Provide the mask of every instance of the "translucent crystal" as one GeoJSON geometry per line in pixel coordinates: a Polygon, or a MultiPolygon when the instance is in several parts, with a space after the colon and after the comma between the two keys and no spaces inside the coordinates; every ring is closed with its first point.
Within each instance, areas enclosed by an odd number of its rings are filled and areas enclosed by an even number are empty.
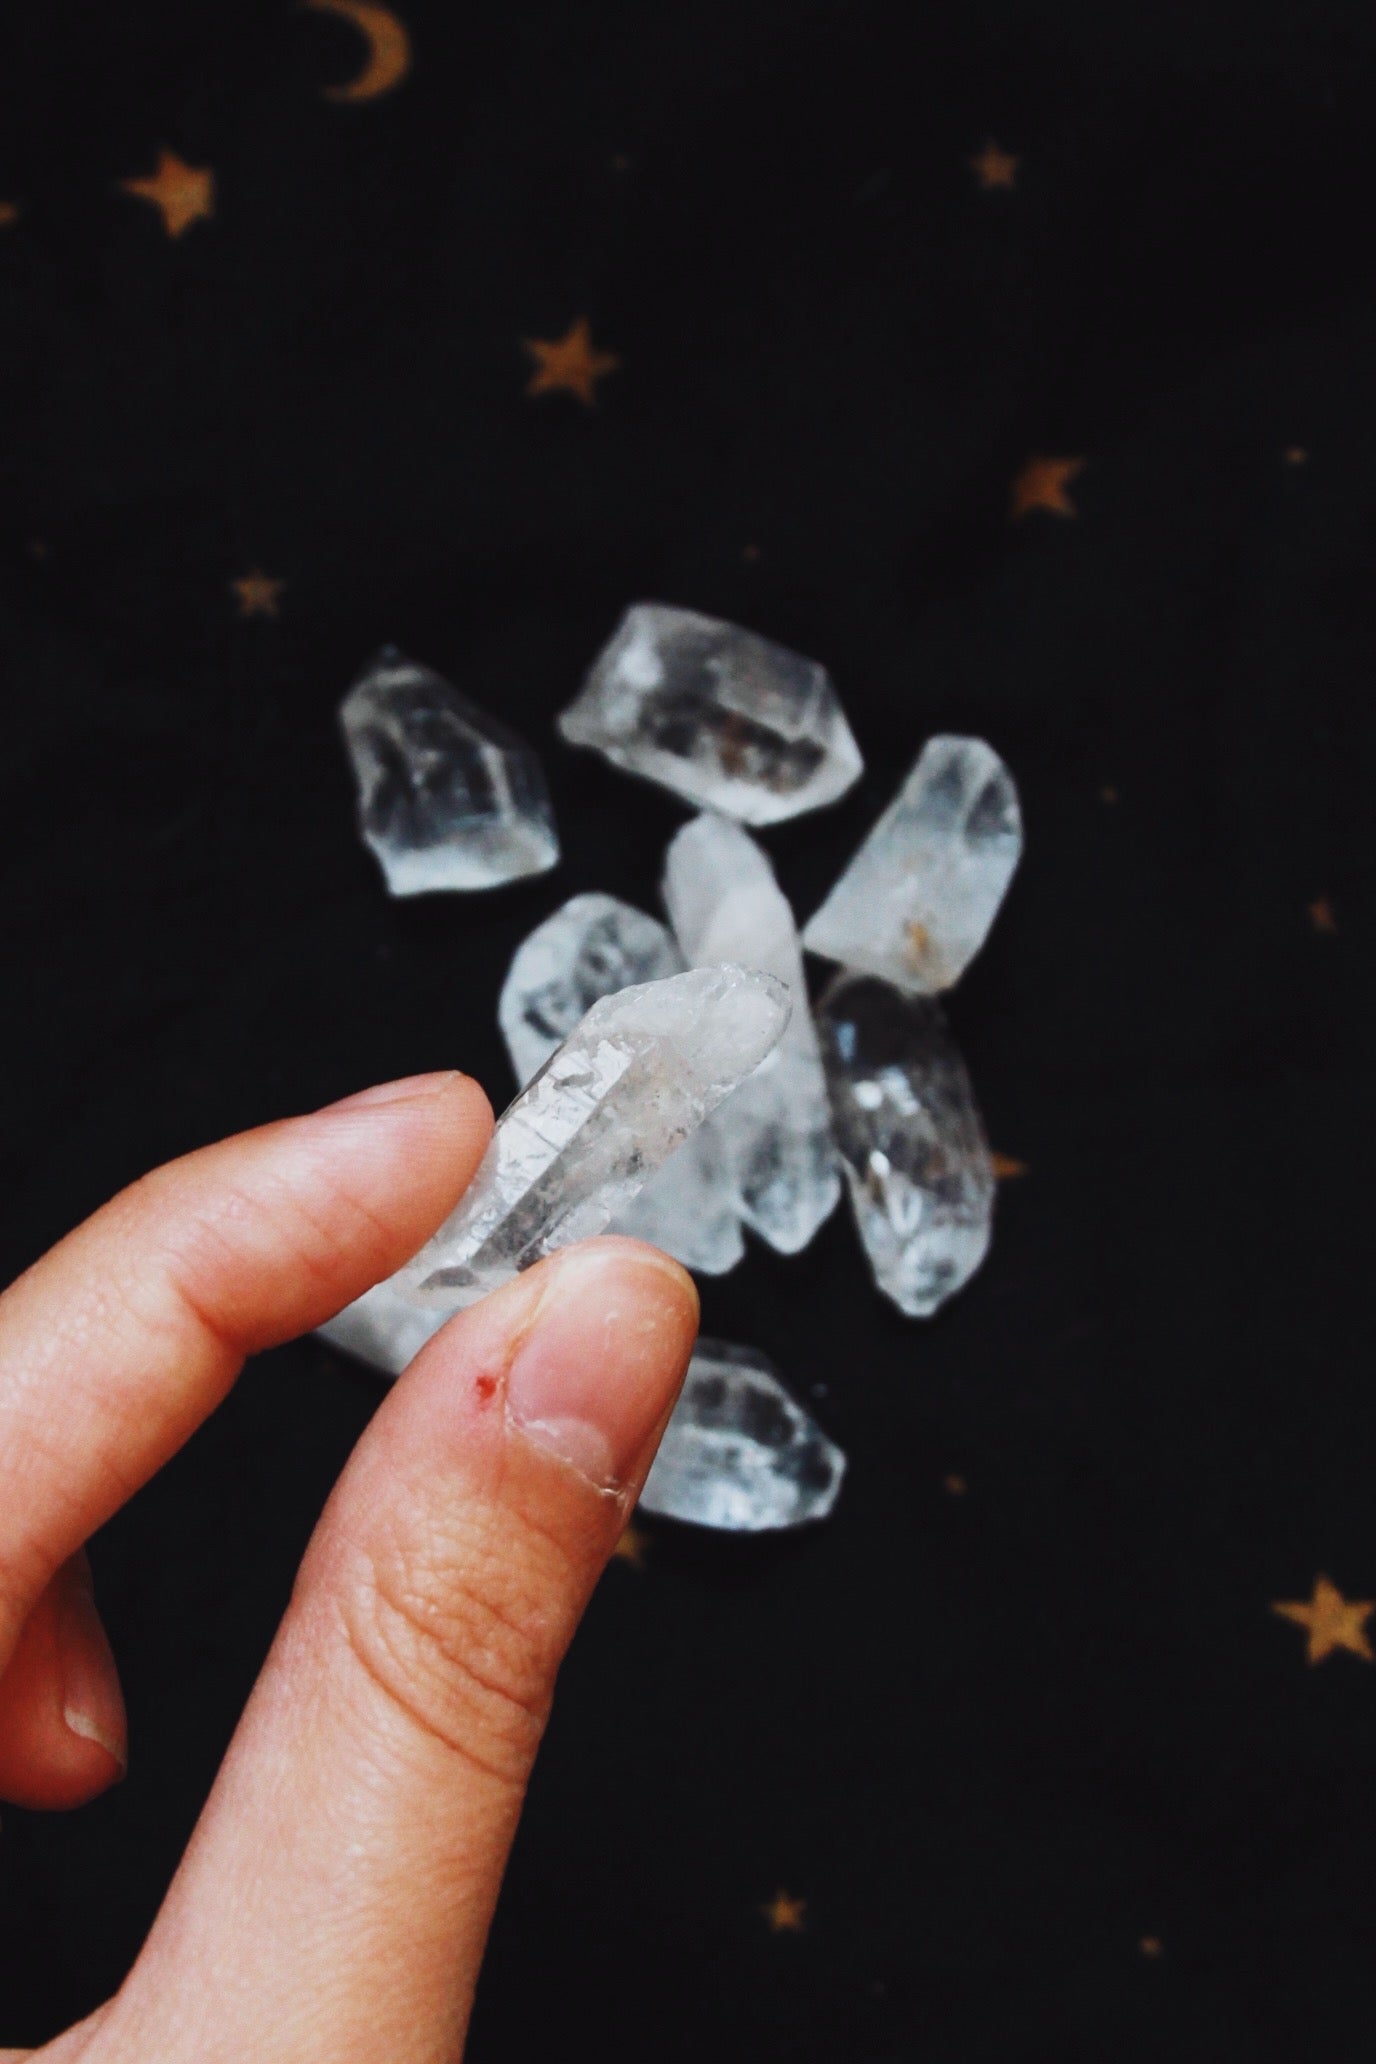
{"type": "Polygon", "coordinates": [[[804,1247],[835,1206],[840,1190],[825,1081],[808,1002],[801,950],[791,910],[765,854],[742,827],[715,814],[703,814],[683,827],[667,849],[663,887],[665,903],[686,959],[698,965],[730,960],[766,970],[785,984],[796,1004],[781,1042],[737,1092],[717,1123],[744,1220],[781,1253],[794,1253],[804,1247]]]}
{"type": "Polygon", "coordinates": [[[837,1140],[856,1222],[878,1287],[909,1316],[928,1316],[969,1279],[986,1255],[991,1235],[994,1181],[987,1143],[967,1073],[935,1000],[905,997],[885,982],[863,976],[840,977],[823,998],[816,1018],[831,1096],[837,1140]]]}
{"type": "Polygon", "coordinates": [[[560,856],[550,801],[539,761],[526,743],[478,708],[439,675],[387,647],[361,674],[340,706],[340,719],[358,785],[360,830],[381,865],[390,893],[400,896],[435,890],[479,890],[549,870],[560,856]]]}
{"type": "Polygon", "coordinates": [[[318,1329],[319,1336],[387,1375],[398,1376],[431,1337],[444,1325],[457,1306],[448,1309],[418,1300],[390,1279],[375,1286],[318,1329]]]}
{"type": "Polygon", "coordinates": [[[399,1275],[399,1288],[436,1302],[466,1304],[558,1247],[602,1231],[625,1208],[647,1179],[775,1046],[790,1015],[787,991],[771,976],[731,965],[697,970],[626,989],[597,1002],[502,1117],[468,1192],[444,1226],[399,1275]]]}
{"type": "Polygon", "coordinates": [[[647,1512],[729,1531],[757,1531],[789,1527],[826,1516],[833,1508],[845,1467],[843,1454],[788,1395],[767,1358],[749,1348],[703,1339],[693,1355],[681,1398],[670,1420],[639,1502],[647,1512]]]}
{"type": "Polygon", "coordinates": [[[557,721],[567,741],[597,748],[619,767],[663,784],[690,801],[755,825],[768,824],[832,802],[849,788],[862,770],[861,757],[825,668],[744,629],[687,610],[649,602],[630,608],[595,663],[580,694],[557,721]]]}
{"type": "Polygon", "coordinates": [[[590,893],[575,895],[530,933],[516,950],[498,1002],[498,1020],[519,1083],[524,1086],[597,1001],[624,988],[681,973],[686,964],[666,927],[653,917],[610,895],[590,893]]]}
{"type": "Polygon", "coordinates": [[[983,740],[940,735],[929,741],[891,806],[883,813],[822,905],[803,931],[807,949],[851,968],[875,974],[912,994],[934,994],[952,986],[983,944],[1022,854],[1022,828],[1017,792],[1004,762],[983,740]]]}
{"type": "MultiPolygon", "coordinates": [[[[667,928],[647,914],[609,895],[590,893],[573,897],[527,937],[515,953],[499,1001],[498,1018],[519,1083],[524,1086],[596,1001],[627,986],[681,972],[686,964],[667,928]]],[[[731,1178],[724,1167],[716,1120],[708,1120],[670,1158],[613,1224],[613,1229],[648,1240],[699,1273],[723,1274],[742,1258],[744,1246],[731,1178]]]]}

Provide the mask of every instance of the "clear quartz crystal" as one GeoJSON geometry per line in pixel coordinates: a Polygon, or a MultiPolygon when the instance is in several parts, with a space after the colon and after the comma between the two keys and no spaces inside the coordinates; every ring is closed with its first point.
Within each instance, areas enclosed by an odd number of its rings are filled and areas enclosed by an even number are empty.
{"type": "MultiPolygon", "coordinates": [[[[596,1000],[630,985],[682,972],[686,964],[667,928],[651,916],[611,896],[591,892],[573,897],[523,941],[513,958],[499,1001],[499,1022],[518,1081],[524,1087],[596,1000]]],[[[699,1273],[723,1274],[742,1259],[744,1245],[731,1180],[724,1167],[717,1120],[708,1120],[657,1171],[611,1229],[651,1241],[699,1273]]]]}
{"type": "Polygon", "coordinates": [[[789,1016],[788,992],[770,975],[729,965],[696,970],[623,990],[596,1003],[502,1117],[471,1185],[453,1215],[397,1278],[400,1289],[442,1305],[468,1304],[558,1247],[600,1232],[624,1210],[648,1178],[759,1063],[781,1037],[789,1016]]]}
{"type": "Polygon", "coordinates": [[[639,1502],[646,1512],[738,1533],[784,1528],[825,1517],[836,1502],[846,1458],[787,1393],[768,1360],[751,1348],[703,1339],[693,1355],[680,1400],[670,1420],[639,1502]]]}
{"type": "Polygon", "coordinates": [[[1017,791],[1004,762],[982,739],[940,735],[929,741],[891,806],[884,812],[804,931],[804,946],[816,954],[880,977],[913,995],[931,995],[952,987],[982,946],[1022,855],[1022,827],[1017,791]]]}
{"type": "Polygon", "coordinates": [[[929,999],[908,997],[872,977],[842,975],[822,999],[816,1018],[832,1101],[837,1139],[857,1226],[877,1285],[908,1316],[928,1316],[968,1281],[986,1255],[991,1235],[994,1181],[988,1146],[965,1066],[950,1036],[940,1005],[929,999]]]}
{"type": "Polygon", "coordinates": [[[569,742],[597,748],[617,766],[665,785],[698,806],[717,810],[754,826],[776,822],[832,802],[850,787],[862,771],[861,757],[827,672],[820,665],[737,626],[681,608],[648,602],[631,607],[595,662],[581,692],[559,717],[559,730],[569,742]]]}
{"type": "Polygon", "coordinates": [[[386,1375],[397,1376],[456,1310],[421,1302],[390,1279],[375,1286],[318,1329],[319,1336],[386,1375]]]}
{"type": "Polygon", "coordinates": [[[785,1037],[735,1095],[717,1123],[744,1221],[782,1253],[801,1251],[835,1207],[840,1191],[825,1081],[807,997],[801,950],[791,908],[763,851],[742,827],[716,814],[703,814],[683,827],[668,847],[663,885],[664,900],[685,958],[698,966],[728,959],[766,970],[785,984],[795,1004],[785,1037]]]}
{"type": "Polygon", "coordinates": [[[401,896],[436,890],[479,890],[547,871],[559,861],[559,846],[543,771],[532,749],[434,672],[387,648],[368,665],[343,700],[339,716],[358,785],[360,831],[381,865],[390,893],[401,896]]]}

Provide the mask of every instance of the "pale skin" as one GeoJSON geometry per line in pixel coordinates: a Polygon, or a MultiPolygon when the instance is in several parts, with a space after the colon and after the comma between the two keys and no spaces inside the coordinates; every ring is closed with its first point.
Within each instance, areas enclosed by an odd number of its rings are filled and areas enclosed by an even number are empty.
{"type": "MultiPolygon", "coordinates": [[[[0,2050],[0,2064],[26,2056],[50,2064],[353,2064],[445,2064],[460,2057],[487,1930],[562,1656],[648,1468],[692,1351],[698,1305],[690,1277],[652,1247],[607,1237],[552,1256],[446,1325],[387,1395],[335,1487],[310,1544],[285,1618],[150,1937],[117,1996],[40,2051],[0,2050]]],[[[468,1184],[491,1131],[491,1109],[473,1081],[451,1074],[420,1077],[213,1145],[144,1177],[62,1242],[0,1297],[0,1797],[34,1808],[75,1808],[117,1781],[130,1754],[116,1667],[89,1594],[83,1544],[180,1446],[229,1391],[246,1355],[306,1332],[400,1265],[442,1221],[468,1184]]]]}

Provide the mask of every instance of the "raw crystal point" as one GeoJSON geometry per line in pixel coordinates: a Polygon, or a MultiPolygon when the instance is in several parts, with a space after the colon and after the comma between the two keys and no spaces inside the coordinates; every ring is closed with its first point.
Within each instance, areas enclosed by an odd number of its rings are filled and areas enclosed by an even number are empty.
{"type": "Polygon", "coordinates": [[[560,1246],[600,1232],[625,1208],[647,1179],[777,1043],[789,1018],[788,992],[771,976],[731,965],[693,971],[627,989],[598,1001],[501,1118],[474,1180],[453,1215],[397,1278],[400,1289],[441,1304],[465,1305],[560,1246]]]}
{"type": "Polygon", "coordinates": [[[985,1256],[990,1242],[994,1183],[989,1151],[967,1073],[936,1001],[904,997],[885,982],[862,976],[842,976],[828,991],[817,1010],[817,1023],[830,1090],[837,1139],[858,1230],[879,1288],[909,1316],[929,1316],[970,1278],[985,1256]]]}
{"type": "MultiPolygon", "coordinates": [[[[596,1001],[627,986],[680,973],[686,965],[668,930],[657,920],[612,896],[593,893],[574,896],[526,938],[515,954],[499,1000],[498,1019],[519,1083],[526,1084],[596,1001]]],[[[744,1244],[715,1122],[709,1121],[677,1150],[615,1222],[614,1229],[646,1239],[700,1273],[723,1274],[743,1258],[744,1244]]]]}
{"type": "Polygon", "coordinates": [[[431,891],[483,889],[548,870],[559,861],[559,845],[543,773],[533,750],[435,673],[387,647],[361,674],[340,707],[340,719],[358,785],[360,830],[381,865],[390,893],[399,896],[431,891]]]}
{"type": "Polygon", "coordinates": [[[840,1192],[825,1080],[807,1000],[801,950],[791,910],[766,856],[746,831],[723,817],[705,813],[683,827],[667,849],[663,890],[666,905],[685,956],[699,966],[729,959],[767,970],[784,984],[796,1003],[786,1032],[774,1050],[740,1088],[718,1122],[744,1220],[781,1253],[795,1253],[805,1246],[836,1205],[840,1192]]]}
{"type": "Polygon", "coordinates": [[[825,1517],[833,1508],[845,1467],[844,1455],[787,1394],[768,1360],[750,1348],[703,1339],[693,1355],[680,1400],[670,1420],[639,1502],[647,1512],[728,1531],[757,1531],[788,1527],[825,1517]]]}
{"type": "Polygon", "coordinates": [[[557,721],[568,742],[594,747],[625,770],[662,783],[691,802],[759,826],[831,803],[848,789],[862,771],[861,757],[827,673],[821,666],[737,626],[683,609],[648,602],[631,607],[595,663],[580,694],[557,721]]]}
{"type": "Polygon", "coordinates": [[[893,803],[882,815],[802,935],[807,949],[846,966],[877,975],[912,994],[930,995],[952,987],[983,943],[1022,855],[1022,824],[1016,788],[1003,761],[983,740],[940,735],[929,741],[893,803]]]}

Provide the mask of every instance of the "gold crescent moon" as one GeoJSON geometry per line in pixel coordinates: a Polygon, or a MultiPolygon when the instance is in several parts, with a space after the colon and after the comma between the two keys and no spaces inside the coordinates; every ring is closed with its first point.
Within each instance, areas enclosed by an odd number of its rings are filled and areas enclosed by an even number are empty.
{"type": "Polygon", "coordinates": [[[406,77],[411,65],[410,39],[405,25],[386,7],[371,0],[302,0],[303,5],[314,11],[339,15],[353,23],[368,42],[368,55],[363,69],[353,81],[341,86],[323,89],[327,98],[351,102],[373,99],[395,88],[406,77]]]}

